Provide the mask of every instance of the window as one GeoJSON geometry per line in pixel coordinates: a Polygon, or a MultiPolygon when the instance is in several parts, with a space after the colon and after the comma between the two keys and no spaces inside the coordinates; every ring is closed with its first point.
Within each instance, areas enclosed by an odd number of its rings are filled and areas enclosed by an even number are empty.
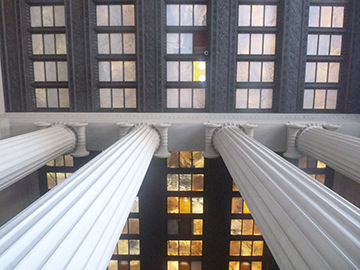
{"type": "Polygon", "coordinates": [[[238,7],[238,30],[237,53],[237,61],[236,109],[263,109],[270,110],[273,106],[274,79],[275,65],[276,34],[277,30],[277,5],[272,4],[254,5],[250,5],[241,3],[238,7]]]}
{"type": "Polygon", "coordinates": [[[322,162],[309,157],[303,156],[298,160],[298,167],[303,170],[307,173],[313,178],[315,179],[322,184],[325,184],[327,170],[325,169],[327,168],[326,164],[322,163],[322,162]]]}
{"type": "Polygon", "coordinates": [[[73,157],[69,155],[62,155],[51,161],[46,164],[47,170],[46,175],[47,183],[47,187],[49,190],[53,188],[67,178],[72,175],[74,163],[73,157]]]}
{"type": "Polygon", "coordinates": [[[167,82],[166,84],[167,102],[166,107],[169,109],[205,109],[206,94],[207,38],[207,5],[201,4],[185,4],[181,5],[167,4],[166,9],[166,78],[167,82]]]}
{"type": "Polygon", "coordinates": [[[99,90],[100,108],[102,109],[133,110],[137,108],[137,103],[136,82],[137,78],[136,71],[136,63],[135,8],[135,4],[109,5],[100,3],[96,5],[96,27],[95,27],[97,47],[97,53],[95,57],[97,61],[98,79],[97,85],[99,90]]]}
{"type": "Polygon", "coordinates": [[[307,58],[305,74],[305,87],[303,99],[303,109],[328,109],[333,110],[337,109],[338,95],[340,84],[340,70],[342,63],[342,43],[344,31],[343,25],[344,15],[344,6],[332,5],[334,6],[322,5],[315,5],[311,4],[309,10],[309,17],[308,24],[309,28],[307,44],[307,58]]]}

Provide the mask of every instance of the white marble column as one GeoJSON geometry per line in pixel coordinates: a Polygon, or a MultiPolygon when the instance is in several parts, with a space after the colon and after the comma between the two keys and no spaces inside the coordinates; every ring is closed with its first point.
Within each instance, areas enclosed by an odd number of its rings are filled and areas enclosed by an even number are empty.
{"type": "Polygon", "coordinates": [[[309,126],[294,124],[288,124],[288,142],[291,140],[293,145],[288,146],[287,150],[284,154],[285,157],[294,158],[298,158],[302,155],[308,156],[320,161],[344,175],[360,183],[360,138],[358,138],[335,132],[340,126],[328,124],[318,125],[309,125],[309,126]]]}
{"type": "Polygon", "coordinates": [[[225,126],[215,131],[213,135],[213,145],[223,159],[234,181],[239,189],[260,229],[264,238],[280,268],[286,270],[296,269],[300,270],[313,269],[360,269],[360,210],[356,207],[329,189],[312,178],[302,171],[247,135],[237,127],[231,126],[225,126]]]}
{"type": "Polygon", "coordinates": [[[73,130],[61,124],[57,124],[48,128],[43,128],[37,131],[9,138],[0,140],[0,190],[5,188],[46,164],[49,161],[61,155],[74,151],[76,147],[76,135],[73,130]]]}
{"type": "Polygon", "coordinates": [[[155,152],[160,145],[160,138],[158,132],[148,125],[140,125],[134,127],[128,134],[54,188],[0,229],[0,268],[5,269],[95,269],[106,269],[127,218],[151,160],[155,152]]]}

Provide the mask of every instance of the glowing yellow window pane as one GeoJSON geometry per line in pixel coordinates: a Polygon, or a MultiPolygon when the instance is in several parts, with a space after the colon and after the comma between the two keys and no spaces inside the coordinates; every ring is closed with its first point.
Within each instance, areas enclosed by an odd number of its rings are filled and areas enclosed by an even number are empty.
{"type": "Polygon", "coordinates": [[[48,172],[47,174],[47,178],[48,188],[51,189],[57,185],[56,180],[56,178],[55,173],[48,172]]]}
{"type": "Polygon", "coordinates": [[[241,256],[251,256],[252,248],[252,241],[242,241],[241,244],[241,256]]]}
{"type": "Polygon", "coordinates": [[[122,234],[128,234],[128,219],[125,224],[123,229],[122,234]]]}
{"type": "Polygon", "coordinates": [[[250,270],[251,268],[250,262],[241,262],[240,269],[241,270],[250,270]]]}
{"type": "Polygon", "coordinates": [[[55,163],[56,165],[54,166],[64,166],[64,157],[62,156],[60,156],[55,159],[55,163]]]}
{"type": "Polygon", "coordinates": [[[179,255],[182,256],[190,256],[190,241],[188,241],[180,240],[179,243],[179,255]]]}
{"type": "Polygon", "coordinates": [[[263,254],[263,241],[253,241],[253,256],[262,256],[263,254]]]}
{"type": "Polygon", "coordinates": [[[315,179],[322,184],[325,184],[325,175],[323,174],[318,174],[320,175],[316,175],[315,179]]]}
{"type": "Polygon", "coordinates": [[[202,174],[193,174],[192,177],[192,191],[203,191],[204,187],[204,175],[202,174]]]}
{"type": "Polygon", "coordinates": [[[129,253],[128,244],[128,240],[118,240],[118,254],[121,255],[128,255],[129,253]]]}
{"type": "Polygon", "coordinates": [[[262,270],[262,262],[260,261],[253,261],[251,264],[251,269],[254,270],[262,270]]]}
{"type": "Polygon", "coordinates": [[[134,260],[130,261],[130,270],[140,270],[140,261],[138,260],[134,260]]]}
{"type": "Polygon", "coordinates": [[[199,81],[203,82],[206,81],[206,62],[204,61],[194,61],[193,64],[193,81],[199,81]]]}
{"type": "Polygon", "coordinates": [[[180,154],[180,168],[191,168],[191,163],[192,165],[191,158],[191,152],[189,151],[181,151],[180,154]]]}
{"type": "Polygon", "coordinates": [[[193,154],[193,167],[196,168],[204,168],[204,161],[203,152],[201,151],[194,151],[193,154]]]}
{"type": "Polygon", "coordinates": [[[239,191],[239,190],[234,182],[233,181],[233,186],[232,191],[239,191]]]}
{"type": "Polygon", "coordinates": [[[167,167],[170,168],[179,168],[179,152],[171,152],[170,151],[171,155],[172,156],[168,157],[167,162],[167,167]]]}
{"type": "Polygon", "coordinates": [[[60,184],[66,177],[65,178],[65,173],[56,173],[57,183],[60,184]]]}
{"type": "Polygon", "coordinates": [[[191,198],[189,197],[180,197],[180,213],[191,213],[191,198]]]}
{"type": "Polygon", "coordinates": [[[167,190],[170,191],[178,191],[179,189],[179,175],[177,174],[168,174],[167,177],[167,190]]]}
{"type": "Polygon", "coordinates": [[[253,235],[253,220],[251,219],[244,219],[243,222],[242,234],[245,235],[253,235]]]}
{"type": "Polygon", "coordinates": [[[192,200],[192,213],[202,214],[203,212],[203,198],[201,197],[194,197],[190,200],[192,200]]]}
{"type": "Polygon", "coordinates": [[[240,262],[236,261],[230,261],[229,264],[229,270],[240,270],[240,262]]]}
{"type": "Polygon", "coordinates": [[[240,219],[232,219],[231,222],[231,235],[241,235],[242,231],[242,220],[240,219]]]}
{"type": "Polygon", "coordinates": [[[128,261],[120,261],[119,264],[119,269],[122,270],[129,270],[129,265],[128,261]]]}
{"type": "Polygon", "coordinates": [[[167,205],[168,213],[179,213],[178,201],[178,197],[168,197],[167,200],[167,205]]]}
{"type": "Polygon", "coordinates": [[[198,240],[200,241],[195,240],[197,241],[191,241],[191,256],[202,256],[202,241],[198,240]]]}
{"type": "Polygon", "coordinates": [[[254,227],[254,235],[261,235],[261,232],[255,222],[254,227]]]}
{"type": "Polygon", "coordinates": [[[167,243],[167,255],[170,256],[178,256],[178,248],[179,250],[178,241],[176,240],[169,240],[167,243]]]}
{"type": "Polygon", "coordinates": [[[196,235],[202,235],[203,233],[203,220],[201,219],[194,219],[193,222],[193,234],[196,235]]]}
{"type": "Polygon", "coordinates": [[[116,260],[110,260],[108,267],[108,270],[118,270],[118,261],[116,260]]]}
{"type": "Polygon", "coordinates": [[[54,160],[49,161],[46,165],[49,166],[55,166],[55,164],[54,160]]]}
{"type": "Polygon", "coordinates": [[[233,198],[232,199],[232,212],[233,214],[237,214],[242,213],[242,211],[243,205],[242,207],[243,199],[240,197],[235,197],[233,198]]]}
{"type": "Polygon", "coordinates": [[[131,218],[130,220],[130,217],[128,221],[129,223],[129,234],[139,234],[139,219],[135,218],[131,218]]]}
{"type": "Polygon", "coordinates": [[[317,161],[317,168],[326,168],[326,164],[322,163],[321,161],[317,161]]]}
{"type": "Polygon", "coordinates": [[[74,166],[73,161],[73,157],[70,155],[66,155],[64,156],[65,160],[65,166],[70,167],[74,166]]]}
{"type": "Polygon", "coordinates": [[[240,254],[240,245],[241,241],[230,241],[230,256],[239,256],[240,254]]]}
{"type": "Polygon", "coordinates": [[[178,265],[178,261],[168,261],[167,264],[167,270],[179,270],[178,265]]]}
{"type": "Polygon", "coordinates": [[[243,207],[243,213],[246,214],[250,214],[250,211],[248,207],[247,206],[246,202],[244,200],[243,207]]]}
{"type": "Polygon", "coordinates": [[[180,262],[180,270],[190,270],[191,268],[190,267],[190,263],[188,262],[180,262]]]}

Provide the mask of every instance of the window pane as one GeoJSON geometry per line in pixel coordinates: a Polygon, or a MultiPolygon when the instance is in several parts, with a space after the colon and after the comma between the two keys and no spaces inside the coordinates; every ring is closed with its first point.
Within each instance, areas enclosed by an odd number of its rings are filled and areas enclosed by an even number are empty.
{"type": "Polygon", "coordinates": [[[136,65],[135,61],[125,61],[124,64],[124,71],[125,81],[136,81],[136,65]]]}
{"type": "Polygon", "coordinates": [[[206,21],[207,23],[206,17],[207,9],[206,5],[194,5],[194,25],[197,26],[206,26],[206,21]]]}
{"type": "Polygon", "coordinates": [[[192,81],[192,62],[190,61],[181,61],[180,64],[180,81],[192,81]]]}
{"type": "Polygon", "coordinates": [[[170,26],[174,26],[179,25],[179,5],[167,5],[167,25],[170,26]]]}
{"type": "Polygon", "coordinates": [[[167,81],[179,81],[179,62],[168,61],[167,64],[167,81]]]}
{"type": "Polygon", "coordinates": [[[53,34],[45,34],[44,37],[44,50],[45,54],[55,54],[55,38],[53,34]]]}
{"type": "Polygon", "coordinates": [[[203,198],[201,197],[196,197],[192,198],[192,213],[196,213],[201,214],[203,213],[203,198]]]}
{"type": "Polygon", "coordinates": [[[100,26],[104,26],[108,25],[108,6],[104,5],[97,5],[96,7],[97,25],[100,26]]]}
{"type": "Polygon", "coordinates": [[[41,7],[37,6],[31,6],[30,9],[31,27],[40,27],[42,26],[41,19],[41,7]]]}
{"type": "Polygon", "coordinates": [[[239,256],[240,254],[240,242],[242,241],[230,241],[230,256],[239,256]]]}
{"type": "Polygon", "coordinates": [[[180,197],[180,213],[191,213],[191,198],[189,197],[180,197]]]}
{"type": "Polygon", "coordinates": [[[168,88],[167,91],[167,108],[178,108],[179,106],[179,89],[175,88],[168,88]]]}
{"type": "Polygon", "coordinates": [[[275,54],[276,36],[275,34],[264,34],[264,49],[263,54],[271,54],[269,55],[275,54]]]}
{"type": "Polygon", "coordinates": [[[330,55],[341,55],[342,40],[342,36],[340,35],[332,35],[331,38],[331,42],[330,55]]]}
{"type": "Polygon", "coordinates": [[[124,106],[124,94],[123,96],[124,91],[123,89],[115,88],[113,88],[112,91],[112,107],[115,108],[123,108],[124,106]]]}
{"type": "Polygon", "coordinates": [[[322,5],[321,10],[320,27],[331,27],[331,23],[332,7],[328,6],[323,6],[322,5]]]}
{"type": "Polygon", "coordinates": [[[325,102],[326,90],[322,89],[316,89],[315,92],[315,98],[314,109],[324,109],[325,107],[325,102]]]}
{"type": "Polygon", "coordinates": [[[251,255],[256,256],[263,256],[263,241],[253,241],[253,254],[251,255]]]}
{"type": "Polygon", "coordinates": [[[43,54],[43,39],[41,34],[33,34],[32,37],[32,50],[33,54],[43,54]]]}
{"type": "Polygon", "coordinates": [[[318,54],[321,55],[327,55],[329,54],[330,42],[330,35],[319,35],[319,47],[318,54]]]}
{"type": "Polygon", "coordinates": [[[252,5],[252,10],[251,25],[254,26],[263,26],[264,14],[264,6],[262,5],[252,5]]]}
{"type": "Polygon", "coordinates": [[[202,235],[203,233],[203,220],[201,219],[194,219],[193,222],[193,234],[196,235],[202,235]]]}
{"type": "Polygon", "coordinates": [[[177,219],[168,219],[167,229],[168,233],[169,234],[170,234],[174,235],[179,233],[178,229],[179,225],[178,224],[179,220],[177,219]]]}
{"type": "Polygon", "coordinates": [[[51,6],[42,6],[42,14],[43,26],[46,27],[53,27],[54,25],[53,11],[53,7],[51,6]]]}
{"type": "Polygon", "coordinates": [[[232,198],[232,209],[231,213],[236,214],[241,214],[242,212],[242,207],[243,199],[240,197],[236,197],[232,198]]]}
{"type": "Polygon", "coordinates": [[[260,89],[249,89],[249,102],[248,107],[251,108],[259,108],[260,106],[260,89]]]}
{"type": "Polygon", "coordinates": [[[270,109],[272,108],[273,90],[271,89],[262,89],[261,92],[261,108],[264,109],[270,109]]]}
{"type": "Polygon", "coordinates": [[[192,177],[192,189],[190,190],[195,191],[203,191],[204,185],[204,175],[202,174],[193,174],[192,177]]]}
{"type": "Polygon", "coordinates": [[[263,62],[262,73],[262,81],[265,82],[273,82],[274,78],[274,62],[263,62]]]}
{"type": "Polygon", "coordinates": [[[251,34],[251,54],[262,54],[263,34],[251,34]]]}
{"type": "Polygon", "coordinates": [[[179,189],[181,191],[191,191],[191,174],[180,174],[179,176],[179,180],[180,184],[179,189]]]}
{"type": "Polygon", "coordinates": [[[57,62],[45,62],[46,79],[46,81],[57,81],[56,74],[56,65],[55,63],[57,62]]]}
{"type": "Polygon", "coordinates": [[[135,34],[123,34],[124,44],[124,54],[135,54],[135,34]]]}
{"type": "Polygon", "coordinates": [[[242,241],[241,244],[241,256],[251,256],[252,252],[252,241],[242,241]]]}
{"type": "Polygon", "coordinates": [[[111,89],[107,88],[103,88],[101,89],[100,90],[100,107],[103,108],[111,108],[111,89]]]}
{"type": "Polygon", "coordinates": [[[47,106],[46,89],[44,88],[37,88],[35,89],[36,99],[36,107],[39,108],[46,108],[47,106]]]}
{"type": "Polygon", "coordinates": [[[167,205],[168,213],[179,213],[178,200],[178,198],[176,197],[168,197],[167,200],[167,205]]]}
{"type": "Polygon", "coordinates": [[[308,35],[307,46],[307,55],[317,55],[318,36],[319,35],[308,35]]]}
{"type": "Polygon", "coordinates": [[[123,12],[123,25],[126,26],[134,26],[135,24],[135,18],[134,9],[134,5],[124,5],[122,6],[123,12]]]}
{"type": "Polygon", "coordinates": [[[121,12],[121,6],[119,5],[111,5],[109,6],[110,20],[110,25],[113,26],[121,26],[121,17],[122,19],[121,12]]]}
{"type": "Polygon", "coordinates": [[[266,5],[265,8],[265,25],[263,26],[276,26],[277,14],[277,6],[273,5],[266,5]]]}
{"type": "Polygon", "coordinates": [[[193,34],[180,34],[180,53],[183,54],[191,54],[193,51],[193,34]]]}
{"type": "Polygon", "coordinates": [[[253,220],[251,219],[244,219],[243,222],[242,234],[245,235],[253,235],[253,220]]]}
{"type": "Polygon", "coordinates": [[[319,27],[319,17],[320,7],[318,6],[310,6],[309,11],[309,27],[319,27]]]}
{"type": "Polygon", "coordinates": [[[313,107],[314,91],[313,89],[308,89],[304,90],[303,109],[312,109],[313,107]]]}
{"type": "Polygon", "coordinates": [[[193,25],[193,6],[191,5],[180,5],[180,25],[185,26],[189,26],[193,25]]]}
{"type": "Polygon", "coordinates": [[[177,33],[168,33],[167,36],[167,54],[178,54],[179,52],[179,34],[177,33]]]}
{"type": "Polygon", "coordinates": [[[250,26],[250,13],[251,15],[250,9],[250,5],[239,5],[239,17],[238,26],[250,26]]]}
{"type": "Polygon", "coordinates": [[[137,104],[136,95],[136,89],[132,88],[125,88],[125,107],[128,108],[135,108],[137,107],[136,102],[137,104]]]}
{"type": "Polygon", "coordinates": [[[237,89],[236,96],[236,108],[238,109],[247,108],[247,107],[248,89],[237,89]]]}
{"type": "Polygon", "coordinates": [[[56,88],[49,88],[47,89],[48,103],[48,107],[53,108],[59,107],[58,106],[58,92],[56,88]]]}
{"type": "Polygon", "coordinates": [[[310,62],[306,63],[306,69],[305,82],[315,82],[315,77],[316,63],[308,63],[310,62]]]}
{"type": "Polygon", "coordinates": [[[249,48],[250,50],[249,41],[249,34],[238,34],[238,54],[249,54],[249,48]]]}
{"type": "Polygon", "coordinates": [[[176,240],[168,240],[167,243],[167,255],[170,256],[177,256],[178,254],[178,247],[179,249],[178,241],[176,240]]]}
{"type": "MultiPolygon", "coordinates": [[[[111,39],[110,46],[111,54],[122,54],[123,52],[123,38],[122,34],[110,34],[110,41],[111,39]]],[[[134,51],[135,49],[135,44],[134,46],[134,51]]]]}
{"type": "Polygon", "coordinates": [[[104,62],[102,61],[98,63],[99,67],[99,81],[110,81],[110,62],[104,62]]]}
{"type": "Polygon", "coordinates": [[[339,81],[339,75],[340,63],[329,63],[329,75],[328,82],[331,83],[331,82],[336,83],[339,81]]]}
{"type": "Polygon", "coordinates": [[[202,241],[191,241],[191,256],[202,256],[202,241]]]}
{"type": "Polygon", "coordinates": [[[67,52],[66,42],[66,38],[65,34],[57,34],[55,35],[56,39],[56,54],[66,54],[67,52]]]}
{"type": "Polygon", "coordinates": [[[233,235],[241,235],[242,231],[242,220],[240,219],[232,219],[231,222],[231,230],[230,234],[233,235]]]}
{"type": "Polygon", "coordinates": [[[68,81],[68,77],[67,62],[57,62],[58,79],[58,81],[68,81]]]}
{"type": "Polygon", "coordinates": [[[327,90],[326,103],[326,109],[336,109],[337,97],[337,90],[327,90]]]}
{"type": "Polygon", "coordinates": [[[343,21],[344,11],[344,7],[335,7],[337,6],[333,7],[333,14],[332,23],[332,27],[343,27],[343,21]]]}
{"type": "Polygon", "coordinates": [[[205,89],[201,88],[198,88],[193,90],[193,108],[205,108],[205,89]]]}
{"type": "Polygon", "coordinates": [[[238,82],[245,81],[245,82],[248,81],[249,63],[250,62],[237,62],[237,80],[238,82]]]}
{"type": "Polygon", "coordinates": [[[316,78],[316,82],[327,82],[328,68],[328,63],[317,63],[317,69],[316,78]]]}
{"type": "Polygon", "coordinates": [[[167,174],[167,190],[170,191],[178,191],[179,189],[179,175],[177,174],[167,174]]]}
{"type": "Polygon", "coordinates": [[[252,82],[260,82],[261,80],[261,62],[250,62],[250,77],[249,81],[252,82]]]}
{"type": "Polygon", "coordinates": [[[182,256],[190,256],[190,241],[181,241],[180,239],[179,244],[179,255],[182,256]]]}
{"type": "Polygon", "coordinates": [[[187,89],[181,88],[180,91],[180,108],[191,108],[192,106],[192,89],[187,89]]]}

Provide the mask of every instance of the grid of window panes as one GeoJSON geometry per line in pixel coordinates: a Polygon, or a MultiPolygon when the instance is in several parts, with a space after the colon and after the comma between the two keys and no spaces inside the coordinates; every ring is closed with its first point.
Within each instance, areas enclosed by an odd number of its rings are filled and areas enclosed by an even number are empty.
{"type": "Polygon", "coordinates": [[[167,161],[168,172],[167,177],[167,211],[168,215],[167,222],[167,270],[180,270],[184,269],[195,270],[202,270],[202,263],[201,259],[203,243],[202,239],[203,231],[203,206],[204,176],[203,172],[204,164],[204,159],[201,151],[181,151],[179,152],[172,152],[167,161]]]}
{"type": "Polygon", "coordinates": [[[48,168],[46,174],[47,181],[47,185],[48,189],[51,189],[60,183],[71,175],[73,170],[74,162],[73,157],[70,155],[62,155],[51,161],[46,164],[47,168],[48,168]]]}
{"type": "Polygon", "coordinates": [[[166,4],[166,67],[167,81],[166,85],[167,109],[205,109],[206,86],[207,30],[207,5],[202,3],[197,4],[195,0],[192,4],[166,4]]]}
{"type": "Polygon", "coordinates": [[[312,177],[322,184],[325,184],[326,172],[326,164],[325,164],[318,160],[316,160],[312,158],[304,156],[302,156],[298,161],[298,167],[307,173],[312,177]]]}
{"type": "Polygon", "coordinates": [[[344,31],[343,25],[344,15],[344,6],[334,5],[310,5],[309,12],[309,19],[308,24],[309,28],[307,44],[307,58],[305,74],[305,86],[303,100],[303,109],[326,109],[335,110],[337,106],[338,93],[340,84],[339,78],[340,72],[341,60],[342,42],[344,31]]]}
{"type": "Polygon", "coordinates": [[[259,270],[263,269],[264,251],[264,241],[260,231],[252,217],[250,212],[245,202],[242,197],[240,197],[239,191],[234,182],[232,189],[233,193],[231,205],[230,243],[229,250],[229,270],[241,270],[245,269],[254,270],[259,270]]]}
{"type": "Polygon", "coordinates": [[[95,27],[97,47],[97,55],[96,55],[98,75],[98,81],[97,85],[99,90],[100,109],[117,109],[121,110],[126,109],[137,109],[136,79],[136,39],[135,34],[136,30],[135,25],[135,1],[130,1],[126,4],[106,4],[105,0],[103,5],[101,1],[97,1],[96,8],[96,27],[95,27]]]}
{"type": "MultiPolygon", "coordinates": [[[[31,85],[35,93],[36,103],[36,108],[70,108],[68,81],[67,58],[65,19],[64,6],[57,1],[55,5],[33,5],[29,6],[30,11],[29,26],[28,31],[31,37],[31,49],[30,56],[31,67],[33,70],[33,76],[31,85]]],[[[50,4],[55,1],[48,1],[50,4]]]]}
{"type": "Polygon", "coordinates": [[[130,213],[128,218],[123,229],[121,236],[115,248],[111,259],[108,266],[108,270],[140,270],[140,231],[139,208],[139,197],[136,197],[130,213]]]}
{"type": "Polygon", "coordinates": [[[262,4],[250,5],[241,1],[238,7],[238,37],[237,60],[237,69],[236,100],[235,109],[272,109],[274,85],[275,53],[276,43],[277,21],[277,4],[262,4]]]}

